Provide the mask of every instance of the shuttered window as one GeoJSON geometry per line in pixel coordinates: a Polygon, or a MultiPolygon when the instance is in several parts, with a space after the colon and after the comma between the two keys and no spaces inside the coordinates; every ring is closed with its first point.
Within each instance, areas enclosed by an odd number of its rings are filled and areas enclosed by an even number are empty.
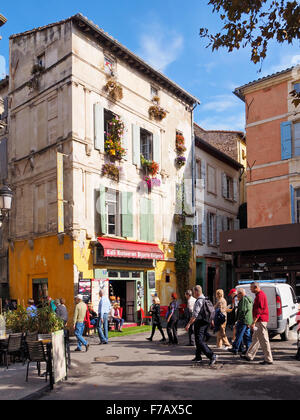
{"type": "Polygon", "coordinates": [[[140,238],[142,241],[149,242],[154,242],[154,221],[153,204],[152,200],[145,198],[141,198],[140,203],[140,238]]]}
{"type": "Polygon", "coordinates": [[[294,156],[300,156],[300,122],[295,124],[294,125],[294,156]]]}

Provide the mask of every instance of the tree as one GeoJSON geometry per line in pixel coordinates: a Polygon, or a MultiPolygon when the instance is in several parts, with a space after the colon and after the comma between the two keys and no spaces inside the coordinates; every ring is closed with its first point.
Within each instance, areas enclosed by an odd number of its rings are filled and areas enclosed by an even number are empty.
{"type": "MultiPolygon", "coordinates": [[[[218,13],[224,25],[220,32],[212,35],[207,28],[200,28],[200,37],[205,38],[209,40],[207,47],[211,47],[213,51],[223,47],[226,48],[231,52],[242,47],[250,46],[251,50],[251,61],[256,64],[262,63],[267,54],[269,42],[275,39],[280,44],[286,43],[291,44],[296,40],[300,40],[300,6],[298,1],[278,0],[210,0],[208,4],[213,6],[213,13],[218,13]]],[[[300,93],[292,90],[293,102],[296,106],[300,104],[300,93]]]]}

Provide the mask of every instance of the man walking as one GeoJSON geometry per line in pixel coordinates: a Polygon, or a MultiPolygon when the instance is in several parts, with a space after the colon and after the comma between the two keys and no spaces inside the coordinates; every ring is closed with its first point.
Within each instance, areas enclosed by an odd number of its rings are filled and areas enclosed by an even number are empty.
{"type": "Polygon", "coordinates": [[[77,339],[77,348],[74,350],[80,352],[82,344],[86,347],[86,351],[88,351],[89,347],[89,345],[87,341],[83,338],[84,324],[84,320],[86,313],[87,309],[87,305],[83,302],[83,296],[81,295],[77,295],[75,299],[76,304],[75,309],[74,317],[73,320],[74,328],[75,332],[74,333],[77,339]]]}
{"type": "MultiPolygon", "coordinates": [[[[193,296],[193,294],[192,290],[188,290],[185,292],[185,296],[187,301],[187,308],[188,320],[187,319],[188,323],[192,317],[194,307],[196,300],[193,296]]],[[[192,324],[189,329],[188,331],[189,337],[189,344],[186,345],[191,346],[195,346],[195,345],[194,324],[192,324]]]]}
{"type": "Polygon", "coordinates": [[[204,304],[205,298],[202,292],[202,287],[198,285],[193,289],[196,300],[193,311],[192,317],[186,327],[186,332],[194,323],[194,328],[196,348],[196,355],[193,361],[201,365],[202,359],[202,353],[210,360],[209,365],[211,366],[216,363],[216,356],[213,352],[204,341],[205,334],[208,326],[209,322],[205,321],[201,313],[201,310],[204,304]]]}
{"type": "Polygon", "coordinates": [[[253,322],[252,309],[253,311],[253,302],[251,298],[247,296],[244,288],[238,289],[237,297],[239,302],[238,305],[237,315],[236,332],[236,338],[232,345],[232,348],[227,350],[236,355],[239,351],[243,351],[243,342],[247,348],[244,354],[248,351],[252,341],[250,326],[253,322]]]}
{"type": "Polygon", "coordinates": [[[111,305],[109,299],[104,295],[104,291],[100,290],[99,294],[100,298],[100,300],[98,308],[99,322],[98,331],[100,342],[99,344],[107,344],[108,342],[108,317],[111,309],[111,305]]]}
{"type": "Polygon", "coordinates": [[[265,365],[269,365],[273,364],[273,360],[267,327],[267,323],[269,322],[269,312],[268,308],[267,297],[265,293],[261,290],[259,284],[253,281],[250,286],[250,291],[256,295],[253,307],[253,322],[251,326],[251,330],[253,331],[252,343],[250,347],[245,356],[240,356],[248,361],[252,361],[254,359],[260,345],[262,349],[264,354],[264,361],[259,364],[265,365]]]}

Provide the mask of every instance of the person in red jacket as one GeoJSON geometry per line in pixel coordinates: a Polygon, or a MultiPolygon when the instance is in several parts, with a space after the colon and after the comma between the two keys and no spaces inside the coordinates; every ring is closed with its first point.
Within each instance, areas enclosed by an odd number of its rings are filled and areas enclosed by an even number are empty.
{"type": "Polygon", "coordinates": [[[255,294],[255,300],[253,306],[253,323],[251,326],[251,331],[253,331],[252,343],[245,356],[240,356],[248,361],[253,361],[260,346],[261,346],[264,354],[264,361],[259,364],[265,365],[269,365],[273,364],[273,360],[267,327],[269,320],[269,312],[267,298],[266,294],[260,289],[259,283],[253,282],[250,286],[251,292],[255,294]]]}

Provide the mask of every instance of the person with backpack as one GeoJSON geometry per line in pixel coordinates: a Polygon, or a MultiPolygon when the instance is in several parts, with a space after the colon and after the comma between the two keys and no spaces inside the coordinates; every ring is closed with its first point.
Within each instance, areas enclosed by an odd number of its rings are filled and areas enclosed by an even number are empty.
{"type": "Polygon", "coordinates": [[[227,312],[227,303],[224,297],[224,292],[221,288],[216,291],[216,296],[217,302],[214,307],[216,311],[218,311],[220,316],[222,316],[223,324],[222,322],[219,326],[218,324],[217,337],[217,348],[223,348],[224,345],[225,350],[227,350],[231,347],[228,339],[226,335],[227,312]]]}
{"type": "Polygon", "coordinates": [[[195,340],[196,346],[196,355],[192,362],[196,362],[197,364],[201,364],[202,360],[202,353],[209,359],[209,365],[211,366],[216,363],[217,357],[205,342],[205,335],[208,327],[214,318],[214,308],[212,304],[203,294],[201,286],[197,285],[193,289],[196,300],[194,307],[192,316],[189,322],[185,328],[188,333],[190,326],[194,325],[195,340]]]}
{"type": "Polygon", "coordinates": [[[250,328],[253,322],[252,309],[253,311],[253,301],[250,297],[246,295],[245,289],[241,288],[237,292],[238,301],[239,301],[236,321],[236,338],[232,345],[232,349],[228,349],[228,351],[236,355],[240,352],[243,354],[246,354],[251,345],[252,339],[250,328]],[[245,350],[243,345],[247,348],[245,350]]]}

